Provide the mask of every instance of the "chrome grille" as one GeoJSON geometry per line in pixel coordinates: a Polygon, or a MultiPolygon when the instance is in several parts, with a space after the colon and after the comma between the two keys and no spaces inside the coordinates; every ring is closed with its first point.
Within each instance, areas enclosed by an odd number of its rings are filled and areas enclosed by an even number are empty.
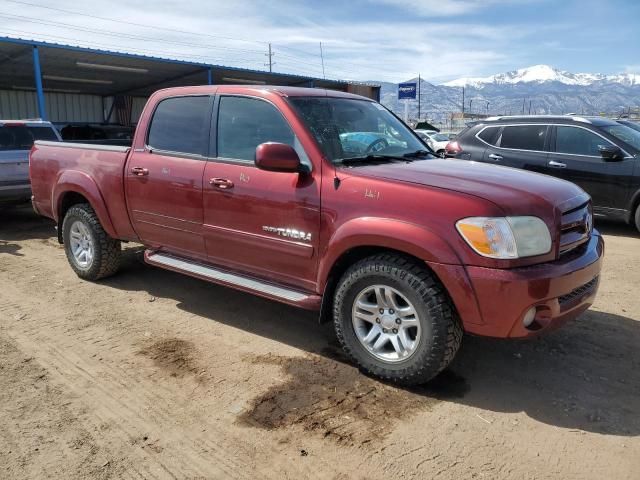
{"type": "Polygon", "coordinates": [[[560,254],[566,253],[588,241],[593,227],[593,218],[591,202],[587,202],[577,207],[563,213],[561,223],[560,249],[560,254]]]}

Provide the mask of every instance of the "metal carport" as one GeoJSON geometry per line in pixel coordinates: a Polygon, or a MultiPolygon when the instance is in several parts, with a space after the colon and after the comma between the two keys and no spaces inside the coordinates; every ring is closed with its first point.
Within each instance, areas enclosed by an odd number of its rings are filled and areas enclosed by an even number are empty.
{"type": "Polygon", "coordinates": [[[103,50],[7,37],[0,37],[0,118],[42,118],[58,123],[86,122],[91,123],[135,123],[148,96],[157,89],[175,86],[207,84],[263,84],[304,86],[348,91],[378,99],[380,86],[270,72],[103,50]]]}

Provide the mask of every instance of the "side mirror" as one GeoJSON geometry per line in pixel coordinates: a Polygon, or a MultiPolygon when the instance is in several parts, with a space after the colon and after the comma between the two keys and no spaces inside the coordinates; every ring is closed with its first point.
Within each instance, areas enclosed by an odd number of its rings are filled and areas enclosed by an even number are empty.
{"type": "Polygon", "coordinates": [[[303,169],[298,155],[294,149],[289,145],[281,143],[269,142],[260,144],[256,147],[255,160],[255,165],[260,169],[269,171],[284,172],[301,172],[303,169]]]}
{"type": "Polygon", "coordinates": [[[609,145],[605,146],[600,144],[599,151],[603,160],[606,161],[619,161],[623,159],[624,155],[622,151],[619,147],[613,145],[609,145]]]}

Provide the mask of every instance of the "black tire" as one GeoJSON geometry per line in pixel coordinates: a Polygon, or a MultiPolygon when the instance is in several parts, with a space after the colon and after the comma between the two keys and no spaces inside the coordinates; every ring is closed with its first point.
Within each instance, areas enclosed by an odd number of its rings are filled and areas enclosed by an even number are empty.
{"type": "Polygon", "coordinates": [[[446,158],[446,154],[445,150],[439,150],[435,153],[441,158],[446,158]]]}
{"type": "Polygon", "coordinates": [[[93,281],[115,274],[120,267],[121,247],[121,241],[112,238],[105,232],[94,211],[89,204],[75,204],[67,211],[62,224],[65,252],[69,263],[74,271],[80,278],[93,281]],[[80,221],[87,228],[93,247],[93,257],[90,263],[85,266],[80,265],[74,256],[71,247],[70,233],[71,227],[76,221],[80,221]]]}
{"type": "Polygon", "coordinates": [[[337,286],[334,304],[334,325],[337,337],[346,353],[365,373],[396,384],[407,386],[426,383],[449,365],[455,356],[461,344],[463,332],[454,307],[443,287],[432,273],[412,259],[395,254],[380,254],[359,261],[347,270],[337,286]],[[401,293],[414,305],[422,333],[413,353],[407,359],[394,363],[389,363],[379,359],[367,350],[357,337],[352,321],[352,308],[358,294],[369,286],[379,284],[388,285],[401,293]]]}
{"type": "Polygon", "coordinates": [[[640,233],[640,205],[638,205],[636,209],[634,219],[634,223],[636,228],[640,233]]]}

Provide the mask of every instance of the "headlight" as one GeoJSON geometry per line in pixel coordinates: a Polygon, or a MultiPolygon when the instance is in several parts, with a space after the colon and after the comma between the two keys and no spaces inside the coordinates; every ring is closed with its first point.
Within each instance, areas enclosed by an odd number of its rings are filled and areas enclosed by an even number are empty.
{"type": "Polygon", "coordinates": [[[551,235],[546,225],[540,218],[531,216],[516,216],[512,217],[472,217],[459,220],[456,224],[457,230],[474,251],[483,256],[500,259],[510,259],[534,256],[548,253],[551,248],[551,235]]]}

